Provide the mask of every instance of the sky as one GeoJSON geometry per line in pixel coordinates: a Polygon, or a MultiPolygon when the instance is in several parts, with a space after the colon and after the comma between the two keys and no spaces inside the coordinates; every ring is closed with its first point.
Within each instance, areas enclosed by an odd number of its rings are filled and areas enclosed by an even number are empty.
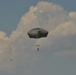
{"type": "Polygon", "coordinates": [[[76,1],[74,0],[35,0],[0,0],[0,75],[47,75],[75,75],[76,73],[76,34],[76,5],[76,1]],[[31,29],[36,27],[38,27],[46,29],[46,30],[50,32],[46,38],[36,39],[30,39],[27,34],[27,32],[31,29]],[[36,47],[37,49],[36,44],[38,44],[40,45],[40,49],[37,53],[36,47]],[[13,59],[12,60],[12,61],[9,60],[13,59]]]}

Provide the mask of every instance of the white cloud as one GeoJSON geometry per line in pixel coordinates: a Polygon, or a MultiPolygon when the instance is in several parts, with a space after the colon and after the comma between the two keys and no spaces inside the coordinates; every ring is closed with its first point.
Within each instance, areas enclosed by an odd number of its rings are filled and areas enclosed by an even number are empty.
{"type": "Polygon", "coordinates": [[[31,68],[32,63],[40,59],[37,55],[34,46],[35,48],[35,44],[39,44],[41,45],[41,49],[40,51],[44,50],[45,52],[45,50],[49,51],[53,53],[60,52],[57,54],[61,55],[64,54],[64,55],[66,54],[67,56],[68,52],[69,52],[69,54],[73,53],[75,52],[71,51],[72,50],[76,51],[76,40],[75,42],[76,36],[76,27],[75,23],[76,17],[76,12],[68,12],[64,10],[61,6],[53,3],[43,2],[44,1],[40,2],[35,6],[30,7],[29,11],[25,14],[22,16],[21,21],[20,21],[16,30],[12,32],[12,33],[9,38],[8,36],[7,38],[6,33],[2,32],[0,32],[0,42],[1,40],[0,45],[0,71],[6,71],[4,70],[9,71],[9,69],[11,73],[11,71],[15,71],[18,67],[25,69],[25,73],[27,71],[30,66],[31,68]],[[44,39],[34,40],[35,39],[30,39],[27,34],[27,32],[31,29],[36,27],[40,27],[45,29],[49,31],[48,37],[44,39]],[[10,59],[14,60],[11,63],[10,59]],[[45,5],[45,9],[44,7],[45,5]],[[66,52],[63,52],[64,51],[66,52]],[[70,52],[69,51],[70,50],[70,52]]]}
{"type": "Polygon", "coordinates": [[[76,21],[76,12],[69,12],[69,15],[70,19],[74,21],[75,23],[76,21]]]}

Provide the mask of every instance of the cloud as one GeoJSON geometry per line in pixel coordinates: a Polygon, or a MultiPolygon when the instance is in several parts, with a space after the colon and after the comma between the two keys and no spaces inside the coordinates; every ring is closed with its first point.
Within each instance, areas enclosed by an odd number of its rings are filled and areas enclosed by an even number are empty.
{"type": "Polygon", "coordinates": [[[76,56],[76,50],[69,51],[65,50],[67,51],[63,51],[54,53],[53,57],[54,56],[59,57],[67,57],[76,56]]]}
{"type": "Polygon", "coordinates": [[[21,75],[21,73],[24,73],[24,75],[25,75],[25,72],[27,73],[29,72],[29,68],[34,68],[34,64],[31,64],[36,62],[40,60],[41,60],[42,55],[45,54],[46,50],[49,52],[54,54],[55,55],[54,53],[56,53],[61,56],[63,55],[67,55],[67,54],[71,55],[74,54],[74,55],[76,54],[75,49],[76,51],[76,40],[75,42],[76,38],[76,20],[75,22],[76,18],[76,12],[68,12],[64,10],[61,6],[54,3],[43,1],[39,2],[36,6],[31,6],[28,12],[26,13],[22,16],[20,21],[18,25],[16,30],[12,32],[13,33],[9,36],[11,37],[7,37],[6,33],[5,33],[1,31],[0,34],[0,68],[1,66],[0,70],[1,72],[4,71],[8,72],[10,71],[9,75],[11,73],[16,73],[16,71],[21,75]],[[49,33],[47,37],[48,38],[38,39],[39,40],[30,39],[27,34],[28,31],[33,28],[37,28],[35,27],[40,27],[45,29],[49,31],[49,33]],[[40,44],[40,56],[38,56],[36,50],[36,46],[34,45],[39,44],[40,44]],[[9,60],[12,59],[12,62],[9,60]],[[72,51],[73,50],[75,51],[72,51]]]}

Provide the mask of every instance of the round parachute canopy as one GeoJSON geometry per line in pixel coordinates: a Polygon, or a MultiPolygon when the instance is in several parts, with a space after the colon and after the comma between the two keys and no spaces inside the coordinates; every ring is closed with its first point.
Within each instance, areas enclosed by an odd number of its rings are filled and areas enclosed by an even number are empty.
{"type": "Polygon", "coordinates": [[[44,29],[40,28],[36,28],[32,29],[27,33],[30,38],[35,38],[36,39],[40,38],[47,37],[48,33],[48,31],[44,29]]]}

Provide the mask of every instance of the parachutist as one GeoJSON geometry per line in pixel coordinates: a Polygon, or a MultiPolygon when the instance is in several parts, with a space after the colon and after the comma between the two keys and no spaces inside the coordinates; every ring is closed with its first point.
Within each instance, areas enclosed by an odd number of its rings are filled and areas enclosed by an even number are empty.
{"type": "MultiPolygon", "coordinates": [[[[42,28],[35,28],[33,29],[32,29],[29,31],[27,33],[29,37],[29,38],[38,39],[46,37],[44,38],[46,38],[48,34],[48,31],[42,28]]],[[[37,51],[39,51],[39,48],[37,48],[37,51]]],[[[41,45],[37,45],[35,46],[39,46],[41,45]]]]}
{"type": "Polygon", "coordinates": [[[37,51],[39,51],[39,48],[37,48],[37,51]]]}
{"type": "Polygon", "coordinates": [[[13,59],[9,60],[12,61],[12,60],[13,59]]]}

